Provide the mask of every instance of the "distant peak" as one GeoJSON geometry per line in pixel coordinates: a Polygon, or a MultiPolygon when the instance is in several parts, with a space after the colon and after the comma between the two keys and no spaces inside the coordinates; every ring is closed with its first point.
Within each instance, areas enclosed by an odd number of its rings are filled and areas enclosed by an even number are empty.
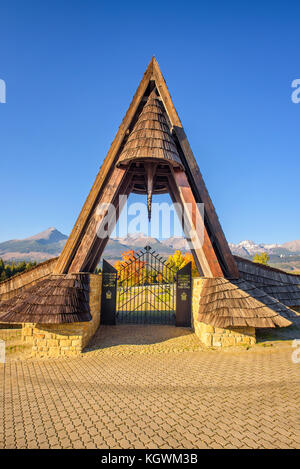
{"type": "Polygon", "coordinates": [[[26,238],[26,240],[31,240],[49,242],[56,242],[67,238],[68,237],[59,231],[54,227],[51,227],[37,234],[30,237],[26,238]]]}

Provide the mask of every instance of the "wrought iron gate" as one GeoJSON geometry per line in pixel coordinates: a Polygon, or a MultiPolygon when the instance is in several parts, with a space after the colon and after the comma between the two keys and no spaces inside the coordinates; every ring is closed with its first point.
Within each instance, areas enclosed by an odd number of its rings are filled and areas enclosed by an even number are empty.
{"type": "Polygon", "coordinates": [[[123,262],[121,268],[118,273],[117,286],[116,317],[116,323],[155,324],[170,324],[175,325],[176,317],[176,273],[167,262],[149,246],[147,246],[136,254],[127,262],[123,262]]]}

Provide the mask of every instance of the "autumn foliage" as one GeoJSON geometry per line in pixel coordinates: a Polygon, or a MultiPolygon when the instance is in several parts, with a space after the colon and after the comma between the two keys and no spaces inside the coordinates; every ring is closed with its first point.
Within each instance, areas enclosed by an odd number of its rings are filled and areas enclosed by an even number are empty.
{"type": "Polygon", "coordinates": [[[194,258],[190,252],[187,252],[183,255],[180,250],[176,250],[174,254],[169,256],[168,261],[163,274],[164,278],[168,278],[170,282],[175,282],[176,278],[176,274],[178,270],[179,270],[183,267],[190,262],[192,262],[192,276],[198,276],[199,274],[195,264],[194,258]]]}
{"type": "Polygon", "coordinates": [[[122,281],[126,280],[131,282],[133,284],[137,284],[141,283],[144,276],[145,262],[138,259],[134,250],[125,251],[121,254],[122,260],[117,261],[114,266],[118,273],[118,280],[122,281]]]}
{"type": "Polygon", "coordinates": [[[163,268],[163,272],[158,274],[154,271],[150,272],[147,266],[147,273],[146,270],[146,263],[138,258],[134,250],[129,250],[122,253],[122,260],[117,261],[114,266],[118,273],[118,278],[121,282],[125,281],[134,285],[137,285],[145,283],[172,283],[176,281],[176,272],[190,262],[192,262],[192,277],[199,275],[192,254],[188,252],[182,254],[180,250],[175,251],[174,255],[170,255],[166,264],[163,268]]]}
{"type": "Polygon", "coordinates": [[[261,252],[263,253],[258,253],[254,255],[253,260],[253,262],[262,264],[267,265],[268,265],[270,257],[269,256],[267,252],[261,252]]]}

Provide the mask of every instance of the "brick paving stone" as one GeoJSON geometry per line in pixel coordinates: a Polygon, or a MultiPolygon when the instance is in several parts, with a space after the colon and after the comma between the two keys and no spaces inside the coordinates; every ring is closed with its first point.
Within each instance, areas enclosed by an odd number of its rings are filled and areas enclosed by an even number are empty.
{"type": "Polygon", "coordinates": [[[113,328],[107,326],[97,333],[93,343],[80,358],[43,360],[33,359],[22,360],[10,358],[6,365],[5,382],[0,382],[0,389],[5,385],[4,406],[3,410],[4,418],[0,420],[0,448],[300,448],[300,365],[293,364],[291,358],[292,348],[286,345],[264,349],[259,346],[246,350],[207,351],[200,345],[195,335],[179,328],[143,326],[124,326],[113,328]]]}

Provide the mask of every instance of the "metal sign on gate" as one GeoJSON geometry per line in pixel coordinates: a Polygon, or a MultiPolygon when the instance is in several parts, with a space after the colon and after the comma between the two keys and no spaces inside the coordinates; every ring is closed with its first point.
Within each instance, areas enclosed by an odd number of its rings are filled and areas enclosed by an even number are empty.
{"type": "Polygon", "coordinates": [[[176,301],[176,325],[183,327],[191,327],[191,317],[192,285],[191,270],[192,264],[189,262],[177,272],[177,278],[176,301]]]}
{"type": "Polygon", "coordinates": [[[112,325],[116,325],[116,292],[117,276],[117,272],[115,268],[110,264],[107,261],[103,260],[102,283],[101,309],[100,319],[101,324],[112,325]]]}

